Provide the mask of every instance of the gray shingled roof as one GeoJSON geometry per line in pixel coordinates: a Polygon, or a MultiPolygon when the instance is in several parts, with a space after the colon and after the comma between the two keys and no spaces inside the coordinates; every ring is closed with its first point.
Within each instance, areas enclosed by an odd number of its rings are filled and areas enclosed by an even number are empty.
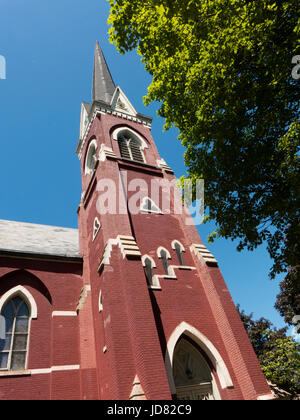
{"type": "Polygon", "coordinates": [[[3,220],[0,220],[0,251],[7,253],[35,254],[45,256],[72,258],[80,258],[79,249],[79,243],[78,230],[58,227],[41,225],[3,220]]]}
{"type": "Polygon", "coordinates": [[[102,51],[97,40],[96,46],[94,64],[93,86],[92,93],[92,101],[103,101],[110,104],[115,90],[115,85],[113,80],[109,69],[102,51]]]}

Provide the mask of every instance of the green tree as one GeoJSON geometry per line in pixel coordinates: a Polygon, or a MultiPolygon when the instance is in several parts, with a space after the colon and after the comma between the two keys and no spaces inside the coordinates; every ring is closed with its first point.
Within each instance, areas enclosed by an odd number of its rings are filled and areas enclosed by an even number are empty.
{"type": "Polygon", "coordinates": [[[274,384],[278,387],[289,392],[292,396],[300,394],[300,345],[294,341],[291,337],[277,337],[276,332],[269,332],[266,339],[270,342],[269,349],[264,352],[259,358],[262,370],[271,384],[274,384]]]}
{"type": "Polygon", "coordinates": [[[238,240],[238,250],[247,249],[252,250],[265,241],[274,263],[270,273],[272,279],[277,274],[296,267],[299,280],[300,242],[300,171],[299,152],[300,140],[299,81],[292,77],[293,57],[300,54],[300,15],[299,0],[109,0],[111,7],[109,20],[111,40],[121,53],[137,48],[146,69],[153,77],[145,102],[157,101],[161,103],[159,115],[165,118],[165,128],[176,127],[180,132],[179,138],[186,149],[185,158],[189,179],[205,178],[205,204],[209,212],[209,219],[215,221],[217,228],[216,236],[238,240]]]}
{"type": "Polygon", "coordinates": [[[237,308],[250,340],[260,363],[262,369],[267,379],[272,384],[277,386],[273,388],[280,398],[291,398],[300,393],[300,344],[296,342],[286,334],[287,330],[286,328],[278,330],[273,326],[271,322],[264,318],[257,320],[253,320],[253,314],[247,315],[237,304],[237,308]],[[290,395],[283,394],[281,390],[287,391],[290,395]]]}
{"type": "MultiPolygon", "coordinates": [[[[280,284],[280,292],[277,297],[275,307],[278,311],[284,318],[287,323],[291,325],[295,325],[293,321],[295,316],[296,315],[300,316],[300,292],[299,265],[298,267],[292,268],[288,270],[288,273],[284,280],[280,284]]],[[[297,324],[298,333],[300,333],[300,324],[297,324]]]]}

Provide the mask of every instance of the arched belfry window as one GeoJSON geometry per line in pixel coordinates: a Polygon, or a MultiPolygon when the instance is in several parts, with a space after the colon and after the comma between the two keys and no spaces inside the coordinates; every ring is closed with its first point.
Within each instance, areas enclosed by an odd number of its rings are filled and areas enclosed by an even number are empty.
{"type": "Polygon", "coordinates": [[[1,316],[5,321],[5,339],[0,339],[0,370],[13,370],[13,371],[26,369],[26,364],[28,348],[28,342],[30,321],[31,317],[30,313],[30,309],[25,299],[20,295],[15,295],[4,305],[1,311],[1,316]]]}
{"type": "Polygon", "coordinates": [[[97,157],[97,145],[96,140],[92,140],[89,146],[86,157],[85,166],[85,174],[88,175],[86,174],[92,175],[94,172],[97,162],[98,158],[97,157]]]}
{"type": "Polygon", "coordinates": [[[173,368],[173,375],[176,388],[177,398],[180,400],[212,400],[219,399],[219,395],[211,369],[204,357],[196,347],[189,341],[183,338],[177,343],[174,353],[173,368]]]}
{"type": "Polygon", "coordinates": [[[117,131],[117,133],[115,133],[114,138],[118,141],[120,152],[122,158],[142,163],[145,163],[145,159],[143,151],[146,146],[147,148],[145,141],[140,138],[139,136],[129,129],[122,129],[117,131]]]}

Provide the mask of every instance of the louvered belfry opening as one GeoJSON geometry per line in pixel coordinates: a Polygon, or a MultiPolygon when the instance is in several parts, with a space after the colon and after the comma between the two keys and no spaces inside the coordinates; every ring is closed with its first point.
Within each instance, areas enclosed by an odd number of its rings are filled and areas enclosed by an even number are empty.
{"type": "Polygon", "coordinates": [[[141,149],[140,141],[133,136],[124,133],[120,135],[119,134],[118,141],[121,157],[127,159],[132,160],[138,162],[145,163],[145,162],[141,149]]]}

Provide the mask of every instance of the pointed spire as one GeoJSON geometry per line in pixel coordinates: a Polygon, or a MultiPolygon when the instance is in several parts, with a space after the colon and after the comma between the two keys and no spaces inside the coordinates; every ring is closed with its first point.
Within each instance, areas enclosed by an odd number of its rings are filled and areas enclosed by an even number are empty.
{"type": "Polygon", "coordinates": [[[115,86],[110,72],[104,56],[98,41],[97,40],[96,44],[94,64],[93,87],[92,93],[92,97],[93,101],[103,101],[110,104],[112,98],[115,90],[115,86]]]}

